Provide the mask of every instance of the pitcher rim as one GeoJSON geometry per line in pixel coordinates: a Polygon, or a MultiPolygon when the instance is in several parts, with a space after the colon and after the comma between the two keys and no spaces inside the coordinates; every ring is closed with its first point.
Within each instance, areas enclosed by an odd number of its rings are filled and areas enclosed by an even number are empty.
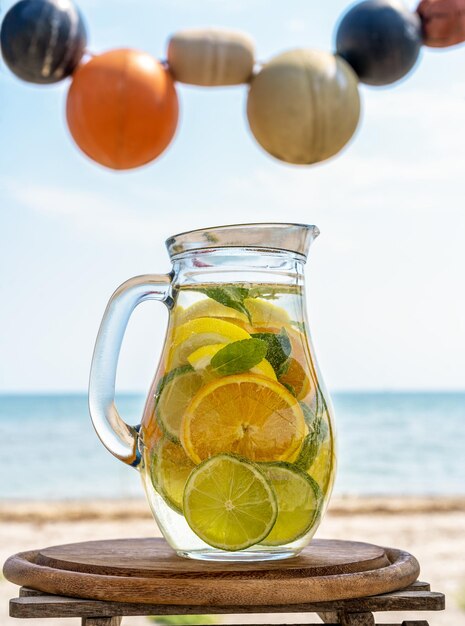
{"type": "Polygon", "coordinates": [[[310,245],[320,232],[317,226],[309,224],[285,222],[254,222],[250,223],[229,224],[196,229],[181,232],[169,237],[165,243],[171,260],[183,254],[199,251],[228,248],[239,248],[286,252],[298,255],[306,259],[310,245]]]}

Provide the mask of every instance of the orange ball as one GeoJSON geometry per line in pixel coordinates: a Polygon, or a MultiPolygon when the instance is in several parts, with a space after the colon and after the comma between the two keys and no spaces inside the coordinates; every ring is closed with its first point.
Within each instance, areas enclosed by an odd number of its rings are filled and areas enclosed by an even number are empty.
{"type": "Polygon", "coordinates": [[[94,57],[75,72],[68,94],[66,112],[69,129],[74,140],[81,150],[93,160],[109,168],[119,170],[139,167],[158,157],[167,147],[175,134],[178,118],[178,100],[173,80],[167,70],[154,58],[147,53],[128,49],[117,49],[94,57]]]}

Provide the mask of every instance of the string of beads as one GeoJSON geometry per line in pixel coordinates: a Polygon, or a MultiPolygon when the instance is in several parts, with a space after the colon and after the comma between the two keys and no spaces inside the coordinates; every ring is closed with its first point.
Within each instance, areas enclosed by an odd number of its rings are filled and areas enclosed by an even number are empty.
{"type": "Polygon", "coordinates": [[[1,51],[6,65],[21,80],[39,84],[51,84],[71,76],[66,107],[67,123],[74,141],[86,155],[101,165],[118,170],[136,168],[156,159],[170,144],[178,124],[178,101],[176,82],[207,87],[247,84],[247,118],[253,136],[268,153],[285,162],[296,164],[313,164],[329,158],[339,152],[348,142],[357,128],[360,116],[359,82],[375,86],[389,85],[405,77],[416,64],[422,46],[446,47],[465,42],[465,0],[421,0],[416,12],[411,12],[398,0],[365,0],[349,9],[340,21],[336,33],[335,54],[311,49],[296,49],[279,54],[261,66],[257,66],[253,41],[246,34],[220,29],[185,30],[170,36],[165,63],[144,52],[131,49],[116,49],[86,58],[87,33],[82,16],[71,0],[19,0],[5,15],[0,32],[1,51]]]}

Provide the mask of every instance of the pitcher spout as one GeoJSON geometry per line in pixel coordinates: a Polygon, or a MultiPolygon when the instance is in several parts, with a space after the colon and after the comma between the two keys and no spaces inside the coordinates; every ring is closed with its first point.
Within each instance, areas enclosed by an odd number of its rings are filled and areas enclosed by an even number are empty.
{"type": "Polygon", "coordinates": [[[305,261],[311,244],[320,233],[319,229],[315,225],[284,223],[250,223],[252,224],[227,225],[185,232],[173,236],[166,240],[166,244],[170,257],[173,258],[185,253],[218,248],[244,248],[270,251],[274,250],[283,251],[296,255],[305,261]]]}

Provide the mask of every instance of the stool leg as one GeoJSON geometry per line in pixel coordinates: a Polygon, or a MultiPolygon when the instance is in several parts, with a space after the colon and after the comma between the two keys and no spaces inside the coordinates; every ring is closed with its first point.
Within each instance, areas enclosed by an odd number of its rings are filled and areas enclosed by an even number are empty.
{"type": "Polygon", "coordinates": [[[123,617],[101,617],[99,618],[82,618],[82,626],[120,626],[123,617]]]}
{"type": "Polygon", "coordinates": [[[333,624],[340,623],[340,616],[338,612],[332,611],[327,611],[325,612],[318,612],[317,614],[324,623],[333,624]]]}
{"type": "Polygon", "coordinates": [[[333,624],[337,623],[343,626],[375,626],[375,621],[374,616],[371,612],[355,613],[350,613],[343,611],[336,612],[330,611],[332,612],[319,612],[318,614],[324,623],[333,624]]]}

